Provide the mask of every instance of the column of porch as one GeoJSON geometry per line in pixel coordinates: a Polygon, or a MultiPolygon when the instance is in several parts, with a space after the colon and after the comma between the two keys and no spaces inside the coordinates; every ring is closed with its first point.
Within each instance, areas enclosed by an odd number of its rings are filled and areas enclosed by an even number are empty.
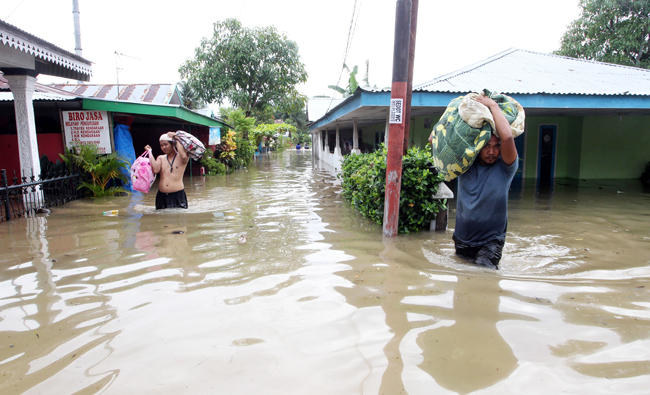
{"type": "Polygon", "coordinates": [[[18,74],[16,75],[5,75],[14,98],[14,108],[16,120],[17,137],[18,141],[21,172],[23,177],[28,177],[32,175],[39,177],[41,172],[35,122],[34,109],[32,100],[36,78],[34,76],[26,74],[18,74]]]}
{"type": "Polygon", "coordinates": [[[338,123],[336,126],[335,142],[334,155],[334,156],[338,158],[342,156],[340,146],[340,129],[338,123]]]}
{"type": "Polygon", "coordinates": [[[360,151],[358,142],[359,138],[358,129],[358,122],[355,118],[353,121],[353,145],[352,154],[360,154],[360,151]]]}

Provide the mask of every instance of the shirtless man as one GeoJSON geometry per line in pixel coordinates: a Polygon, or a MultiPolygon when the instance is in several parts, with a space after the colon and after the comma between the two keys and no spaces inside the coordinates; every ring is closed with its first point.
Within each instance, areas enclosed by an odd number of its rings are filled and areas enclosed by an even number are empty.
{"type": "Polygon", "coordinates": [[[146,144],[145,149],[148,153],[149,161],[155,174],[160,174],[160,178],[156,198],[156,209],[175,208],[188,208],[187,199],[184,190],[183,177],[189,158],[187,153],[184,147],[174,139],[176,132],[168,132],[161,135],[159,139],[161,149],[164,154],[154,158],[151,147],[146,144]]]}

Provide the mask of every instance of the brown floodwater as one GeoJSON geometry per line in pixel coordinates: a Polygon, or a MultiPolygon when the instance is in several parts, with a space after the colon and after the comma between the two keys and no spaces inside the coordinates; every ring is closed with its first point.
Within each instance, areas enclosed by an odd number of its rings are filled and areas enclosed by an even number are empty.
{"type": "Polygon", "coordinates": [[[249,170],[226,176],[185,179],[190,210],[153,211],[154,194],[72,202],[46,216],[0,223],[0,393],[150,393],[305,394],[556,393],[648,393],[650,383],[650,194],[635,183],[588,182],[578,186],[557,184],[553,193],[538,195],[530,185],[511,199],[508,235],[500,271],[477,268],[453,255],[454,210],[446,233],[423,232],[383,241],[381,228],[360,217],[342,199],[336,177],[312,164],[310,152],[292,151],[258,160],[249,170]],[[120,211],[116,216],[101,215],[112,208],[120,211]]]}

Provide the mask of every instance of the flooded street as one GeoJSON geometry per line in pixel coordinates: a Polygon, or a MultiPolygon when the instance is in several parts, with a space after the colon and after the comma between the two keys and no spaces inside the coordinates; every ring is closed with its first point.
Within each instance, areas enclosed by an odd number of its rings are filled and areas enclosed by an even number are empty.
{"type": "Polygon", "coordinates": [[[529,186],[510,201],[509,228],[500,272],[474,267],[455,257],[451,236],[455,222],[452,209],[448,232],[411,234],[383,242],[381,228],[360,217],[342,200],[337,180],[330,173],[312,166],[311,153],[292,151],[258,160],[249,170],[229,175],[185,180],[190,209],[154,212],[154,194],[71,202],[47,216],[0,223],[0,393],[132,393],[317,394],[546,393],[634,394],[649,393],[650,369],[650,194],[636,184],[620,185],[591,182],[579,187],[557,184],[553,195],[537,196],[529,186]],[[103,211],[119,209],[117,216],[102,216],[103,211]]]}

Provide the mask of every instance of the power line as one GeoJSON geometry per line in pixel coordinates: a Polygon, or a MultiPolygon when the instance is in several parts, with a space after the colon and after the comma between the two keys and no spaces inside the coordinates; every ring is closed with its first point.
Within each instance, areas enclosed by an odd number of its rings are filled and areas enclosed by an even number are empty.
{"type": "Polygon", "coordinates": [[[354,33],[356,29],[359,11],[357,7],[359,3],[358,0],[355,0],[353,12],[348,33],[348,36],[346,44],[346,48],[344,53],[344,57],[343,66],[347,65],[346,64],[347,58],[351,44],[354,33]]]}
{"type": "MultiPolygon", "coordinates": [[[[346,41],[345,51],[344,52],[343,61],[339,75],[336,85],[337,86],[339,85],[344,71],[346,67],[347,57],[351,46],[352,40],[357,23],[359,14],[360,4],[359,0],[355,0],[354,4],[346,41]]],[[[331,107],[333,100],[331,99],[327,109],[328,112],[331,107]]]]}
{"type": "Polygon", "coordinates": [[[9,19],[18,8],[21,7],[25,0],[22,0],[17,4],[11,12],[4,17],[4,20],[9,20],[9,19]]]}

